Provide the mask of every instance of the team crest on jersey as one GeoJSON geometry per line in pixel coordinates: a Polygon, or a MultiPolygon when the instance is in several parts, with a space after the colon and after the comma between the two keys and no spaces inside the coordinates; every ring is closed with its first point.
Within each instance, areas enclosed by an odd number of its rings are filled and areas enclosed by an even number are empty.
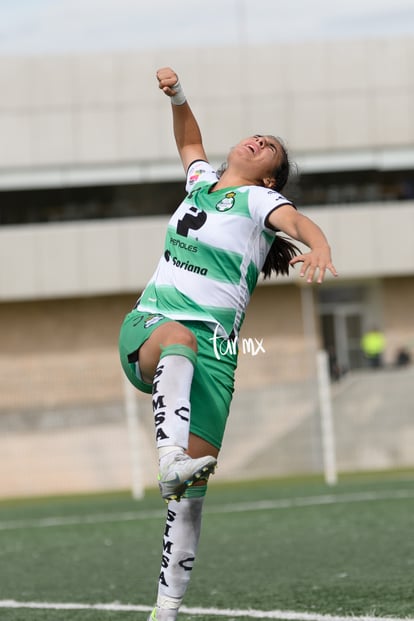
{"type": "Polygon", "coordinates": [[[162,318],[163,320],[163,316],[159,314],[154,314],[156,315],[149,315],[144,324],[144,328],[148,328],[160,321],[162,318]]]}
{"type": "Polygon", "coordinates": [[[221,212],[224,212],[231,209],[234,206],[236,193],[234,192],[229,192],[227,193],[226,193],[224,198],[216,204],[216,209],[221,212]]]}

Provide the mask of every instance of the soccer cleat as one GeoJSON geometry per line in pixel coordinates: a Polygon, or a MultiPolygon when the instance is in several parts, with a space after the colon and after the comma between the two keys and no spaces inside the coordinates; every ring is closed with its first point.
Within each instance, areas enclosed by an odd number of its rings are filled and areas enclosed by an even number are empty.
{"type": "Polygon", "coordinates": [[[169,460],[164,467],[159,470],[158,479],[161,495],[166,501],[175,500],[179,501],[187,488],[197,481],[203,479],[208,479],[209,475],[213,473],[215,469],[217,461],[214,457],[209,456],[193,459],[182,452],[176,452],[170,462],[169,460]]]}
{"type": "Polygon", "coordinates": [[[161,610],[156,606],[148,617],[147,621],[174,621],[177,619],[178,609],[165,609],[161,610]]]}

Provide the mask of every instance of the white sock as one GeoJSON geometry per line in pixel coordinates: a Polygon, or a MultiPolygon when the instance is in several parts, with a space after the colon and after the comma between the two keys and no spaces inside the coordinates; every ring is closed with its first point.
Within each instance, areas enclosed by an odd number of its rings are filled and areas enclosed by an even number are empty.
{"type": "MultiPolygon", "coordinates": [[[[157,606],[160,611],[169,610],[168,616],[164,617],[169,620],[174,609],[178,615],[178,610],[187,589],[196,555],[200,534],[203,502],[205,496],[183,498],[179,501],[170,501],[168,506],[166,523],[163,540],[163,551],[158,589],[157,606]]],[[[160,613],[160,620],[164,619],[160,613]]]]}
{"type": "Polygon", "coordinates": [[[157,448],[162,450],[163,456],[167,453],[180,448],[187,449],[190,423],[190,393],[194,370],[193,364],[186,356],[172,354],[163,356],[159,362],[153,380],[153,392],[152,401],[155,423],[157,448]]]}
{"type": "Polygon", "coordinates": [[[160,461],[165,457],[170,456],[174,453],[179,452],[183,452],[183,448],[179,446],[173,445],[169,446],[162,446],[158,448],[158,452],[159,460],[160,461]]]}

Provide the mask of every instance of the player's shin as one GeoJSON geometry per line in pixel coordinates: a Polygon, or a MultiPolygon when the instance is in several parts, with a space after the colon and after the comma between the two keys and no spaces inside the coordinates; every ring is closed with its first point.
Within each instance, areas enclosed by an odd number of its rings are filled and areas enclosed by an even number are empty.
{"type": "Polygon", "coordinates": [[[158,589],[157,604],[153,617],[159,621],[175,621],[182,601],[189,583],[196,555],[200,533],[203,502],[208,485],[198,485],[187,489],[180,503],[172,502],[168,505],[167,516],[163,540],[163,549],[158,589]]]}
{"type": "Polygon", "coordinates": [[[156,442],[160,459],[169,453],[174,451],[187,449],[190,423],[190,392],[196,358],[196,353],[189,347],[177,344],[163,348],[153,381],[152,402],[155,424],[156,442]]]}

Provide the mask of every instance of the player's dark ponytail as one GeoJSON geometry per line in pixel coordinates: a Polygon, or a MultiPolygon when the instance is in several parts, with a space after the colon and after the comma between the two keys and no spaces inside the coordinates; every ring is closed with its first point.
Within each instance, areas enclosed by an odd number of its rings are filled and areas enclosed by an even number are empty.
{"type": "Polygon", "coordinates": [[[262,273],[265,279],[271,276],[273,271],[277,277],[277,275],[282,274],[288,275],[290,266],[289,261],[300,251],[292,242],[285,238],[278,235],[276,235],[268,253],[262,269],[262,273]]]}

